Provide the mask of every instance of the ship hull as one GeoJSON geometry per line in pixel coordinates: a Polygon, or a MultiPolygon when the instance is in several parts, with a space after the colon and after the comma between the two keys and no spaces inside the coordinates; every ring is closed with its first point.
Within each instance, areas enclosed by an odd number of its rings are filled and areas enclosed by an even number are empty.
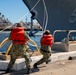
{"type": "MultiPolygon", "coordinates": [[[[48,19],[46,29],[49,29],[51,32],[52,33],[56,30],[76,30],[76,0],[44,0],[48,15],[47,15],[45,15],[45,24],[46,22],[47,16],[48,16],[48,19]]],[[[37,2],[39,0],[23,0],[24,4],[25,3],[29,10],[30,10],[35,13],[35,14],[34,18],[37,19],[37,20],[44,29],[43,21],[44,21],[44,12],[45,10],[43,0],[40,0],[38,4],[37,4],[33,10],[31,10],[37,2]]],[[[56,36],[57,40],[59,37],[56,36]]],[[[61,36],[61,37],[65,35],[66,34],[62,35],[61,36]]],[[[45,13],[46,14],[46,11],[45,13]]]]}

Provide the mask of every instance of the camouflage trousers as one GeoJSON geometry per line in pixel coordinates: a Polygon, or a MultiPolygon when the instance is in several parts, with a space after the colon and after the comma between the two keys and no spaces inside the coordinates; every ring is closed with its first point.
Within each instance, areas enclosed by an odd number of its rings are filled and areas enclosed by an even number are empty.
{"type": "Polygon", "coordinates": [[[51,53],[49,52],[43,52],[41,49],[40,51],[43,56],[40,60],[35,63],[38,65],[39,65],[49,60],[51,55],[51,53]]]}
{"type": "Polygon", "coordinates": [[[19,45],[13,44],[15,45],[12,45],[10,52],[10,56],[11,58],[7,68],[12,68],[17,58],[20,56],[24,58],[25,58],[26,69],[27,68],[31,68],[30,62],[31,64],[30,57],[30,56],[27,49],[26,50],[25,45],[19,45]]]}

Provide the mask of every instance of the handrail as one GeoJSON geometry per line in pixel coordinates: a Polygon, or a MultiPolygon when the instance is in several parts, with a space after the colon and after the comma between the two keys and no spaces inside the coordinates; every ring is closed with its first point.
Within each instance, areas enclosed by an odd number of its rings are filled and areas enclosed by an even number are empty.
{"type": "MultiPolygon", "coordinates": [[[[75,32],[76,32],[76,30],[69,30],[68,34],[67,35],[67,40],[69,44],[69,39],[70,33],[75,32]]],[[[66,32],[68,30],[55,30],[53,33],[53,37],[55,37],[55,33],[58,32],[66,32]]]]}
{"type": "Polygon", "coordinates": [[[66,32],[68,30],[55,30],[53,33],[53,39],[55,37],[55,33],[58,32],[66,32]]]}
{"type": "MultiPolygon", "coordinates": [[[[69,37],[72,32],[76,32],[76,30],[71,30],[68,32],[67,39],[69,39],[69,37]]],[[[69,44],[69,41],[68,42],[69,44]]]]}

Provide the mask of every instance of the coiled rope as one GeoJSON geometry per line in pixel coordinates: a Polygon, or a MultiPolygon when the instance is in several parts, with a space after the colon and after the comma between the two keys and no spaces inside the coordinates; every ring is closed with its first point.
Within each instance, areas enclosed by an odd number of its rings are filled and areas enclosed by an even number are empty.
{"type": "Polygon", "coordinates": [[[5,44],[8,39],[8,38],[4,39],[0,44],[0,48],[5,44]]]}
{"type": "MultiPolygon", "coordinates": [[[[35,46],[37,51],[39,52],[39,50],[37,44],[32,40],[29,41],[32,42],[32,44],[29,43],[31,46],[35,46]],[[32,45],[33,44],[33,45],[32,45]]],[[[5,39],[0,43],[0,49],[8,41],[8,38],[5,39]]],[[[9,53],[10,49],[12,47],[12,43],[9,45],[9,47],[7,48],[5,56],[6,55],[7,58],[8,54],[9,53]]],[[[27,48],[27,47],[26,48],[27,48]]]]}

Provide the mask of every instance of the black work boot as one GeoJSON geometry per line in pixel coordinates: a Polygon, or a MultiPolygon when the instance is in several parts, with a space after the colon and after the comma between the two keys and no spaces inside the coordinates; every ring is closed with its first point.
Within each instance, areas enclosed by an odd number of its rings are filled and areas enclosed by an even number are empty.
{"type": "Polygon", "coordinates": [[[29,68],[28,67],[26,74],[30,74],[31,73],[31,69],[29,68]]]}
{"type": "Polygon", "coordinates": [[[34,68],[38,68],[37,65],[37,64],[36,62],[33,66],[34,68]]]}
{"type": "Polygon", "coordinates": [[[6,73],[9,73],[10,72],[10,68],[6,68],[8,69],[4,72],[6,73]]]}
{"type": "Polygon", "coordinates": [[[52,59],[48,60],[46,62],[47,65],[51,60],[52,59]]]}

